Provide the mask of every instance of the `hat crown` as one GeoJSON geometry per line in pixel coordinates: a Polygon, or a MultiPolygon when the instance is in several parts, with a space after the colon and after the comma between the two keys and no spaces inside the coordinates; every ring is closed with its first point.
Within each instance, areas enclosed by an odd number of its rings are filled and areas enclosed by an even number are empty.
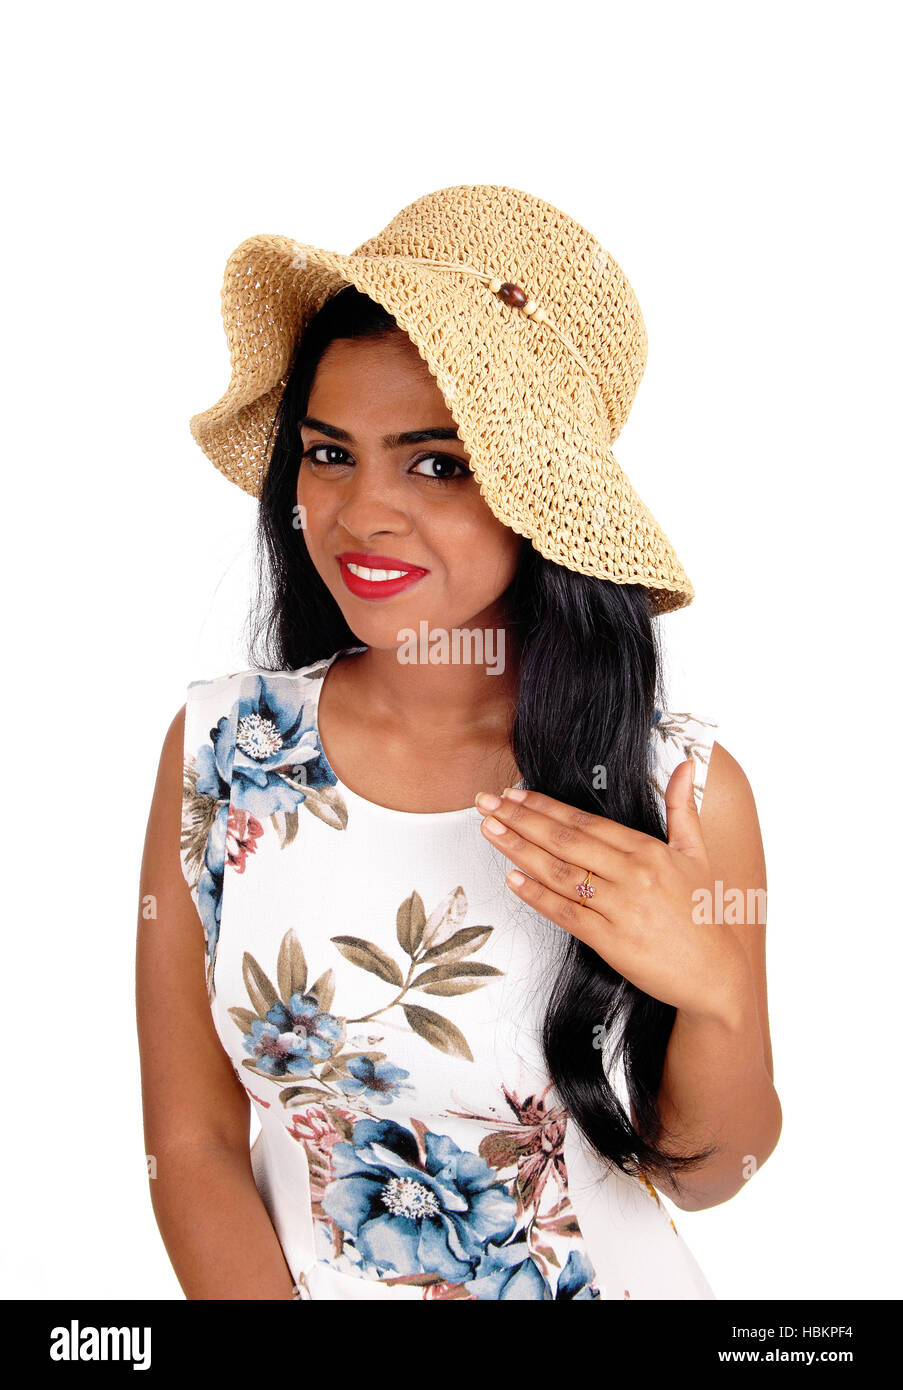
{"type": "Polygon", "coordinates": [[[528,193],[498,185],[461,185],[430,192],[403,208],[382,231],[356,248],[354,255],[397,255],[458,262],[519,286],[538,303],[581,354],[605,403],[611,440],[618,436],[628,416],[646,365],[648,345],[644,320],[635,293],[618,263],[583,226],[549,203],[528,193]]]}

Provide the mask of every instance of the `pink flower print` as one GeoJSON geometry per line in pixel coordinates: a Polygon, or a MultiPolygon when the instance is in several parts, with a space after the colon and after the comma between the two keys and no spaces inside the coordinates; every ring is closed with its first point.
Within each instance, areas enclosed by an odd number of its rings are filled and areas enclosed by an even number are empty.
{"type": "Polygon", "coordinates": [[[260,821],[246,811],[230,807],[228,818],[226,853],[226,862],[239,873],[244,873],[247,855],[256,851],[256,841],[263,833],[263,827],[260,821]]]}

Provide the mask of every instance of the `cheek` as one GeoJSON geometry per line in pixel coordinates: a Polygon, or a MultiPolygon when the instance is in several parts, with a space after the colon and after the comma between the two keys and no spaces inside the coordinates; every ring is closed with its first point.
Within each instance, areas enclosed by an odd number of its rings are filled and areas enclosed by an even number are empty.
{"type": "Polygon", "coordinates": [[[501,576],[509,583],[516,570],[524,539],[497,519],[484,504],[480,519],[479,534],[475,536],[475,552],[477,556],[477,566],[484,576],[497,580],[501,576]]]}
{"type": "MultiPolygon", "coordinates": [[[[457,530],[451,550],[451,558],[456,580],[463,590],[474,597],[488,601],[508,587],[516,571],[524,539],[499,522],[490,512],[488,520],[485,513],[489,508],[482,507],[457,530]]],[[[447,539],[442,545],[448,546],[447,539]]]]}
{"type": "Polygon", "coordinates": [[[328,492],[318,485],[318,480],[301,470],[298,475],[295,492],[297,509],[305,519],[305,529],[309,529],[315,533],[322,528],[326,515],[328,500],[328,492]]]}
{"type": "Polygon", "coordinates": [[[300,468],[298,472],[296,483],[296,496],[299,502],[303,501],[310,505],[311,500],[316,497],[316,487],[312,485],[311,475],[304,468],[300,468]]]}

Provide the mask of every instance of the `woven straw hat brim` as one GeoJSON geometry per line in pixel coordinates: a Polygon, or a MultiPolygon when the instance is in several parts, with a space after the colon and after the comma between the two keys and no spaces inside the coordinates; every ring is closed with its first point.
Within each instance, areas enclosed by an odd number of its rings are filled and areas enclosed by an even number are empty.
{"type": "Polygon", "coordinates": [[[482,496],[498,520],[526,538],[548,559],[579,572],[616,582],[643,584],[649,591],[654,612],[663,613],[688,605],[695,592],[666,536],[610,452],[610,426],[584,370],[551,332],[539,358],[536,337],[549,329],[498,298],[489,287],[465,271],[430,268],[407,256],[338,253],[288,238],[262,235],[247,239],[229,256],[222,289],[223,317],[233,370],[229,387],[217,403],[190,420],[191,434],[218,470],[252,496],[259,497],[271,451],[273,418],[285,385],[298,337],[316,310],[343,285],[351,284],[384,307],[413,342],[436,381],[456,425],[482,496]]]}

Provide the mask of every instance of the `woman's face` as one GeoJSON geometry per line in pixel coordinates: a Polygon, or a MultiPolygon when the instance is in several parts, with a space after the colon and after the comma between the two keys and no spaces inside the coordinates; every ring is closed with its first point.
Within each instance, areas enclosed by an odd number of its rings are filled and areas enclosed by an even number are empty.
{"type": "Polygon", "coordinates": [[[318,366],[301,431],[303,454],[297,481],[297,500],[305,539],[312,561],[360,643],[377,648],[396,648],[411,628],[419,636],[422,620],[432,629],[504,627],[504,615],[497,601],[513,579],[523,538],[497,520],[482,498],[454,420],[430,371],[407,335],[395,332],[381,339],[335,339],[325,351],[318,366]],[[385,579],[385,571],[408,570],[402,577],[385,579]],[[421,432],[420,440],[398,440],[408,432],[421,432]]]}

